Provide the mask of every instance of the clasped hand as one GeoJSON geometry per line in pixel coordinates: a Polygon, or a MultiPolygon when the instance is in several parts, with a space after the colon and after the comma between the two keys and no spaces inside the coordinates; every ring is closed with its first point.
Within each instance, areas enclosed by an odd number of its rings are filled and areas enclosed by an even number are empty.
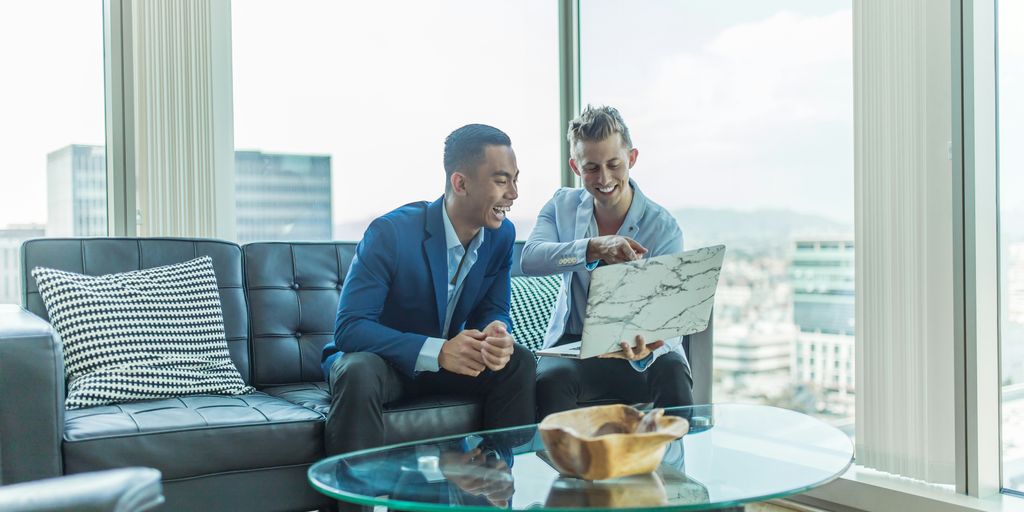
{"type": "Polygon", "coordinates": [[[641,335],[636,335],[636,345],[632,346],[626,341],[619,342],[623,350],[600,355],[599,358],[616,358],[634,361],[642,360],[649,356],[652,352],[664,345],[664,340],[658,340],[649,344],[645,343],[645,338],[641,335]]]}
{"type": "Polygon", "coordinates": [[[475,377],[479,375],[484,369],[498,371],[505,367],[512,355],[514,339],[503,322],[493,321],[482,331],[474,329],[463,330],[459,334],[445,342],[438,357],[439,366],[453,373],[475,377]]]}
{"type": "Polygon", "coordinates": [[[450,482],[460,489],[474,496],[483,496],[493,505],[500,508],[506,508],[515,490],[511,470],[507,464],[496,457],[486,456],[481,449],[477,448],[465,453],[451,451],[442,453],[440,457],[440,468],[442,472],[450,482]]]}

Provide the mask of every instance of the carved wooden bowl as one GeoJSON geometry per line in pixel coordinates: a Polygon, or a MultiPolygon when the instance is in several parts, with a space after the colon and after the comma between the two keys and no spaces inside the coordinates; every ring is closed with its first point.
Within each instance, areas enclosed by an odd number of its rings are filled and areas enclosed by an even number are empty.
{"type": "Polygon", "coordinates": [[[664,456],[667,443],[684,435],[690,429],[687,419],[674,416],[664,416],[662,409],[655,409],[646,414],[628,405],[609,405],[584,408],[548,415],[538,427],[550,459],[562,474],[588,480],[600,480],[638,474],[650,473],[656,469],[664,456]]]}

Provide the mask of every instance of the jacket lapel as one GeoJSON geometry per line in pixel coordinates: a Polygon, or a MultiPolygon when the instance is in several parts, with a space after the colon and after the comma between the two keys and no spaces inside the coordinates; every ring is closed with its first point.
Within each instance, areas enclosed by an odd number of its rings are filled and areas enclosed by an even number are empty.
{"type": "Polygon", "coordinates": [[[633,180],[629,178],[629,184],[631,185],[633,192],[632,202],[625,218],[617,234],[630,237],[635,239],[639,230],[639,222],[643,217],[647,204],[647,198],[640,190],[633,180]]]}
{"type": "Polygon", "coordinates": [[[585,189],[581,188],[579,193],[580,197],[580,202],[577,209],[573,235],[572,240],[578,240],[584,238],[587,230],[591,223],[593,216],[593,211],[594,203],[593,196],[585,189]]]}
{"type": "MultiPolygon", "coordinates": [[[[426,237],[423,244],[428,261],[434,290],[438,319],[438,331],[443,330],[447,303],[447,246],[443,221],[443,197],[428,205],[425,223],[426,237]]],[[[441,332],[439,336],[446,337],[446,333],[441,332]]]]}

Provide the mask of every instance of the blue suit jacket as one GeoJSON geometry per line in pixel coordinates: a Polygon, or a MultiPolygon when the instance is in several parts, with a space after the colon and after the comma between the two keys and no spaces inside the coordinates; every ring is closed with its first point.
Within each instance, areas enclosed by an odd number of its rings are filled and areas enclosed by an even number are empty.
{"type": "Polygon", "coordinates": [[[515,233],[514,226],[506,219],[498,229],[487,229],[475,263],[465,278],[461,295],[453,313],[449,332],[443,333],[447,302],[447,248],[443,218],[443,197],[431,203],[418,202],[405,205],[373,220],[358,245],[341,293],[337,314],[334,341],[323,348],[322,359],[325,378],[329,378],[331,365],[344,352],[371,352],[379,355],[407,375],[413,376],[417,357],[427,337],[450,338],[465,328],[482,329],[494,320],[501,320],[512,330],[509,313],[510,301],[510,274],[515,233]]]}

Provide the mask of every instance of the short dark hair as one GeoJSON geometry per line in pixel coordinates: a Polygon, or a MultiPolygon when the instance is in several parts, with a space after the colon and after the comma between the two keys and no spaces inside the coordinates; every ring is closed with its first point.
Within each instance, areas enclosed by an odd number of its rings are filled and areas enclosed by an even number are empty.
{"type": "Polygon", "coordinates": [[[452,174],[457,169],[466,169],[475,168],[484,157],[485,147],[490,145],[505,146],[511,146],[511,141],[508,135],[494,127],[482,124],[468,124],[457,129],[446,137],[444,147],[444,165],[447,181],[449,185],[452,174]]]}
{"type": "Polygon", "coordinates": [[[628,128],[618,110],[612,107],[588,105],[578,117],[570,121],[567,136],[571,151],[574,156],[577,144],[582,141],[591,142],[599,142],[616,133],[620,134],[624,147],[631,150],[633,146],[628,128]]]}

